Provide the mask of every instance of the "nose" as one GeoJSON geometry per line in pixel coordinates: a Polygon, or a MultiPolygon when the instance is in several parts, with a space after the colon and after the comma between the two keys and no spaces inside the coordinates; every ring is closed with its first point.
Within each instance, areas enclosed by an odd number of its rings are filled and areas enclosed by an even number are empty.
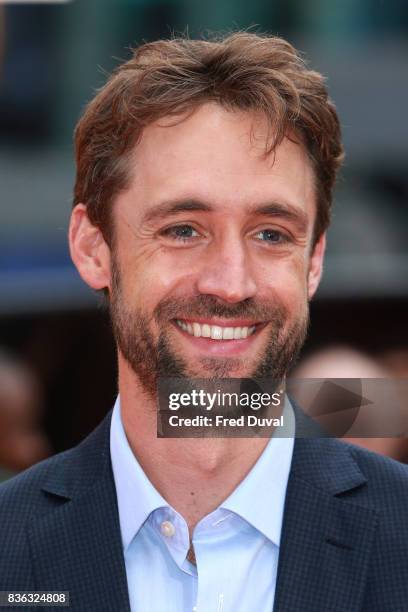
{"type": "Polygon", "coordinates": [[[197,287],[199,293],[213,296],[230,303],[236,303],[255,296],[257,290],[257,286],[253,272],[253,268],[244,241],[238,236],[229,235],[212,244],[202,261],[197,287]]]}

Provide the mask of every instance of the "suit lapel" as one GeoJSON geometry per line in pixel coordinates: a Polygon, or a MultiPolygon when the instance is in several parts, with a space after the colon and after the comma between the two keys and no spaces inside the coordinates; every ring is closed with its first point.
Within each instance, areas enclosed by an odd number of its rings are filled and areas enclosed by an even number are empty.
{"type": "Polygon", "coordinates": [[[294,453],[286,497],[274,608],[274,612],[354,612],[361,611],[369,559],[376,528],[377,514],[373,509],[362,506],[348,498],[346,493],[365,485],[366,480],[351,455],[347,446],[333,439],[299,439],[295,440],[294,453]]]}
{"type": "Polygon", "coordinates": [[[39,518],[34,518],[29,526],[28,535],[33,558],[33,566],[36,588],[42,590],[70,590],[70,606],[73,611],[91,612],[96,611],[129,612],[130,610],[117,506],[116,494],[110,460],[109,437],[111,414],[80,446],[64,455],[43,487],[42,495],[49,497],[50,511],[39,518]]]}

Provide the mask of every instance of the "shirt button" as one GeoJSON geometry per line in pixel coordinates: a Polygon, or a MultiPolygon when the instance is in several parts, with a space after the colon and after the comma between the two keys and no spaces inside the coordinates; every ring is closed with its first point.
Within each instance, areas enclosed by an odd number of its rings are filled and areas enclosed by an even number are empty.
{"type": "Polygon", "coordinates": [[[161,525],[161,532],[164,536],[169,537],[170,537],[174,536],[175,532],[175,528],[173,524],[169,521],[164,521],[161,525]]]}

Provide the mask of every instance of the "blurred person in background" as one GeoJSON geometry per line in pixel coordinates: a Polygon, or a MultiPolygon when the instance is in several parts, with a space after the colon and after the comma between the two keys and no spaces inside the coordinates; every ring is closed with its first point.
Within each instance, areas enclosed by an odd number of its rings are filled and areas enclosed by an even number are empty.
{"type": "Polygon", "coordinates": [[[408,395],[407,391],[408,377],[408,348],[400,347],[386,350],[379,354],[378,358],[380,363],[387,371],[389,376],[395,379],[400,396],[400,400],[404,411],[406,425],[404,438],[400,443],[400,450],[397,458],[408,464],[408,395]],[[398,381],[402,381],[402,385],[398,385],[398,381]]]}
{"type": "Polygon", "coordinates": [[[40,386],[33,372],[26,366],[0,350],[0,481],[10,477],[49,456],[51,450],[46,437],[40,427],[41,409],[41,397],[40,386]]]}
{"type": "MultiPolygon", "coordinates": [[[[294,379],[328,379],[334,382],[339,379],[344,379],[345,388],[352,379],[378,379],[379,381],[393,377],[397,370],[392,371],[390,367],[386,368],[386,359],[375,358],[353,347],[344,345],[333,345],[318,350],[305,357],[298,365],[292,374],[294,379]]],[[[344,433],[342,439],[361,446],[373,451],[404,462],[408,455],[408,442],[405,437],[395,438],[386,433],[381,437],[369,435],[368,426],[363,427],[367,432],[366,437],[351,437],[347,434],[348,426],[351,432],[359,407],[355,407],[355,411],[348,422],[344,421],[344,433]]],[[[340,386],[333,384],[325,394],[324,399],[328,411],[330,406],[336,411],[339,399],[344,407],[348,401],[353,402],[352,393],[347,394],[347,388],[342,390],[341,380],[339,380],[340,386]]],[[[381,436],[381,423],[375,423],[377,417],[380,422],[388,406],[380,406],[378,410],[374,407],[370,412],[371,428],[381,436]]],[[[308,409],[308,414],[319,409],[313,405],[315,398],[310,394],[309,399],[299,399],[303,408],[308,409]]],[[[390,353],[389,367],[393,361],[390,353]]],[[[396,360],[398,364],[403,363],[401,359],[396,360]]],[[[341,424],[338,415],[337,425],[341,424]]],[[[406,417],[402,414],[401,422],[406,417]]],[[[408,373],[408,366],[405,375],[408,373]]],[[[350,406],[351,411],[354,406],[350,406]]]]}
{"type": "Polygon", "coordinates": [[[393,377],[403,379],[408,379],[408,348],[400,348],[394,349],[387,350],[383,352],[379,355],[379,360],[382,365],[388,370],[393,377]]]}
{"type": "Polygon", "coordinates": [[[395,612],[408,606],[408,534],[405,510],[408,505],[408,474],[406,466],[331,438],[293,436],[305,417],[286,402],[291,435],[247,438],[161,438],[157,436],[157,384],[160,377],[201,378],[266,378],[282,381],[296,359],[307,333],[309,306],[320,282],[335,179],[343,157],[339,120],[321,74],[310,70],[298,52],[282,38],[242,32],[203,41],[178,38],[144,44],[117,70],[89,104],[75,131],[77,173],[69,236],[72,259],[86,284],[107,294],[118,351],[119,396],[113,410],[84,442],[0,486],[0,589],[69,590],[71,611],[157,612],[217,610],[221,612],[326,612],[330,610],[395,612]]]}

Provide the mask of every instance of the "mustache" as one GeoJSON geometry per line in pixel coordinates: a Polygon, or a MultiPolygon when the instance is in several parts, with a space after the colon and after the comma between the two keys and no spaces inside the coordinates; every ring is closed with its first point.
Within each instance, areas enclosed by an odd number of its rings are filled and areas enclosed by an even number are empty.
{"type": "Polygon", "coordinates": [[[274,321],[278,323],[284,322],[287,315],[287,309],[277,298],[262,300],[251,298],[233,304],[229,304],[212,295],[196,295],[190,297],[170,298],[164,299],[158,304],[153,313],[153,317],[157,323],[172,319],[181,319],[187,316],[192,318],[199,317],[242,318],[248,318],[258,322],[265,322],[274,321]]]}

